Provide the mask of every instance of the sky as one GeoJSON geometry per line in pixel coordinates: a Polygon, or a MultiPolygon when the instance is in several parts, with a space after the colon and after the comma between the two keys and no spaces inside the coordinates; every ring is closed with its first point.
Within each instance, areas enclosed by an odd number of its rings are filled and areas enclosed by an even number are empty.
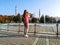
{"type": "Polygon", "coordinates": [[[0,0],[0,14],[7,15],[14,15],[15,13],[15,6],[17,6],[18,12],[18,13],[23,14],[23,12],[25,9],[30,13],[36,14],[34,16],[38,17],[39,15],[39,8],[40,10],[40,14],[43,15],[41,14],[51,16],[56,17],[54,16],[60,17],[60,0],[0,0]]]}

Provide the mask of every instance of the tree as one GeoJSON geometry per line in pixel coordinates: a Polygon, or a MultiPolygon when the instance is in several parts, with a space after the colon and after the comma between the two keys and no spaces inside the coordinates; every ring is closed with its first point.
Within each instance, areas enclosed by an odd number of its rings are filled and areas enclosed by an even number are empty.
{"type": "Polygon", "coordinates": [[[14,22],[22,22],[22,20],[20,14],[17,14],[17,16],[14,16],[13,19],[14,22]]]}
{"type": "Polygon", "coordinates": [[[40,23],[44,23],[44,15],[42,15],[39,21],[40,23]]]}
{"type": "Polygon", "coordinates": [[[37,18],[32,18],[31,22],[33,23],[37,23],[37,18]]]}
{"type": "Polygon", "coordinates": [[[45,17],[46,23],[52,22],[51,21],[52,19],[47,15],[45,17]],[[50,21],[50,19],[51,19],[51,20],[50,21]]]}
{"type": "Polygon", "coordinates": [[[18,19],[18,23],[19,21],[21,24],[22,20],[22,16],[18,13],[17,15],[18,19]]]}

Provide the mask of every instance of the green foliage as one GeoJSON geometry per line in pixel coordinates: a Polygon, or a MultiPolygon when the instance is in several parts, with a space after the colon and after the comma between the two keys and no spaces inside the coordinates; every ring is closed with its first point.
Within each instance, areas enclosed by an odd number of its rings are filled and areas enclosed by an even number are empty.
{"type": "Polygon", "coordinates": [[[32,18],[31,22],[32,20],[32,23],[37,23],[37,18],[32,18]]]}
{"type": "Polygon", "coordinates": [[[22,20],[20,16],[20,14],[18,14],[18,15],[13,17],[13,21],[16,22],[22,22],[22,20]]]}
{"type": "Polygon", "coordinates": [[[52,19],[47,15],[45,17],[46,23],[50,23],[52,19]]]}
{"type": "MultiPolygon", "coordinates": [[[[51,17],[50,18],[47,14],[45,17],[45,23],[56,23],[56,22],[55,18],[51,17]]],[[[40,23],[44,23],[44,15],[42,15],[39,21],[40,23]]]]}
{"type": "Polygon", "coordinates": [[[44,15],[42,15],[39,21],[40,23],[44,23],[44,15]]]}

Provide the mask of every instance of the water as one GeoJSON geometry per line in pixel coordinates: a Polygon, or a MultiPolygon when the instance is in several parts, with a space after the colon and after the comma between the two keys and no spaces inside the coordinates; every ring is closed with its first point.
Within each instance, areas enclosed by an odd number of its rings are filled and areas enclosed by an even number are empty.
{"type": "MultiPolygon", "coordinates": [[[[15,26],[20,27],[18,26],[22,27],[23,27],[23,23],[19,24],[20,23],[8,23],[10,24],[4,23],[6,24],[0,24],[0,29],[7,29],[9,27],[7,26],[12,27],[17,27],[15,26]]],[[[56,28],[56,24],[35,24],[38,26],[50,26],[54,27],[55,26],[56,28]]],[[[31,23],[28,25],[36,25],[32,23],[31,23]]],[[[60,23],[59,26],[60,28],[60,23]]]]}
{"type": "Polygon", "coordinates": [[[9,24],[0,24],[0,29],[7,29],[7,25],[9,24]]]}
{"type": "MultiPolygon", "coordinates": [[[[22,27],[24,26],[23,23],[6,23],[4,24],[0,24],[0,30],[7,30],[7,29],[11,30],[9,29],[14,30],[19,30],[19,28],[24,28],[22,27]]],[[[53,29],[56,34],[57,30],[56,24],[38,24],[36,23],[37,26],[42,27],[47,27],[45,28],[49,27],[52,28],[52,31],[53,29]]],[[[60,23],[58,26],[58,31],[60,34],[60,23]]],[[[33,25],[34,26],[36,24],[31,23],[28,25],[32,26],[33,25]]],[[[24,29],[22,29],[22,30],[23,30],[24,29]]]]}

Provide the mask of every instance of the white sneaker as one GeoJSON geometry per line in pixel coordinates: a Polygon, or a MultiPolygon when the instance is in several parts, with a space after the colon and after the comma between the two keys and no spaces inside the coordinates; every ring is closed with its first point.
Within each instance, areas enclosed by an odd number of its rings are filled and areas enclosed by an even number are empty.
{"type": "Polygon", "coordinates": [[[28,37],[28,35],[23,35],[26,37],[28,37]]]}

